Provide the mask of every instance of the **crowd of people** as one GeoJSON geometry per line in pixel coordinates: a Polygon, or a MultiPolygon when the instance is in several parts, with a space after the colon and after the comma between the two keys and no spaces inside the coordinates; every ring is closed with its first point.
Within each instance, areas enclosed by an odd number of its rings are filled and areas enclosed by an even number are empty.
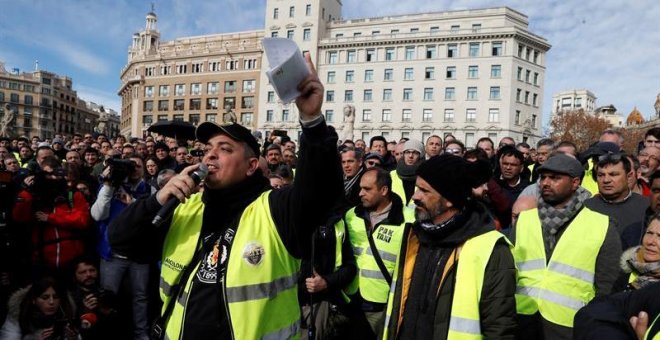
{"type": "Polygon", "coordinates": [[[616,130],[607,130],[586,150],[579,150],[572,142],[543,139],[533,146],[506,136],[497,142],[485,137],[469,146],[451,135],[389,141],[379,135],[368,140],[340,140],[319,113],[324,90],[308,58],[311,74],[300,86],[301,96],[297,99],[302,129],[299,145],[285,136],[272,136],[261,145],[247,129],[238,124],[201,123],[192,142],[162,136],[130,139],[91,134],[64,136],[41,140],[37,137],[0,138],[1,183],[0,252],[1,339],[238,339],[339,338],[362,339],[598,339],[653,338],[660,328],[660,286],[660,128],[649,129],[636,152],[623,152],[623,137],[616,130]],[[170,198],[181,202],[160,227],[151,221],[170,198]],[[193,171],[204,177],[201,184],[192,180],[193,171]]]}

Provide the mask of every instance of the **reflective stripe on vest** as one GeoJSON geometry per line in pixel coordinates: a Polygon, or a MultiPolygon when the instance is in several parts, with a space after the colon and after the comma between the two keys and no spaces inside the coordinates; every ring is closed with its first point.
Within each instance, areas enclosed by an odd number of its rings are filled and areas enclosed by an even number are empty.
{"type": "Polygon", "coordinates": [[[504,235],[494,230],[472,238],[465,242],[458,257],[449,328],[447,339],[467,340],[472,339],[483,339],[480,324],[480,304],[486,267],[496,244],[504,235]]]}
{"type": "Polygon", "coordinates": [[[594,277],[597,255],[604,241],[610,218],[584,207],[565,230],[557,243],[549,263],[546,259],[541,223],[538,217],[538,209],[533,209],[522,212],[516,226],[516,243],[513,252],[518,272],[516,299],[518,314],[531,315],[538,311],[547,321],[567,327],[573,327],[573,319],[577,311],[595,297],[594,277]]]}
{"type": "Polygon", "coordinates": [[[660,318],[660,315],[658,315],[649,326],[646,333],[644,337],[644,340],[651,340],[649,339],[656,340],[660,340],[660,332],[656,332],[656,334],[654,334],[652,338],[648,338],[651,334],[650,333],[660,318]]]}
{"type": "MultiPolygon", "coordinates": [[[[359,273],[351,284],[346,288],[346,293],[350,295],[357,293],[358,289],[362,297],[367,301],[378,303],[386,303],[389,293],[389,286],[376,262],[367,237],[367,229],[364,220],[355,214],[355,207],[346,213],[345,219],[349,233],[349,238],[353,248],[359,273]]],[[[386,268],[392,274],[401,245],[405,223],[414,220],[413,210],[403,207],[404,221],[401,225],[392,225],[380,224],[372,234],[376,246],[386,268]]]]}
{"type": "MultiPolygon", "coordinates": [[[[299,337],[300,317],[297,296],[297,280],[300,262],[289,254],[280,239],[270,213],[268,198],[269,192],[265,192],[249,205],[242,214],[227,262],[226,274],[222,282],[226,311],[233,337],[237,339],[272,339],[295,338],[299,337]]],[[[163,255],[163,270],[161,274],[161,295],[166,305],[171,293],[171,287],[178,282],[179,275],[185,266],[190,264],[191,258],[194,253],[201,226],[204,205],[201,201],[201,195],[196,194],[179,206],[175,212],[165,243],[163,255]]],[[[179,339],[183,333],[184,311],[188,302],[189,291],[193,280],[191,275],[176,303],[166,326],[166,338],[179,339]]]]}

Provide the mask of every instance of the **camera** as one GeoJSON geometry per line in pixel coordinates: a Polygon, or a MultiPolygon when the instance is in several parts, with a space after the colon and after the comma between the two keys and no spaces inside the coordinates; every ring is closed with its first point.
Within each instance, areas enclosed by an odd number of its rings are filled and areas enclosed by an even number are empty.
{"type": "Polygon", "coordinates": [[[117,187],[121,186],[123,182],[127,179],[129,175],[135,171],[135,165],[134,161],[116,158],[110,158],[105,161],[106,166],[110,167],[110,173],[108,177],[103,179],[111,182],[112,186],[117,187]]]}

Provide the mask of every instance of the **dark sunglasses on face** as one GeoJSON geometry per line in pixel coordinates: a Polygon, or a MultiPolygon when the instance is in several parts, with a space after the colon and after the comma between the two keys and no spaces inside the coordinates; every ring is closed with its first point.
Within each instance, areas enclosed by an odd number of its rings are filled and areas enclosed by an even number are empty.
{"type": "Polygon", "coordinates": [[[625,158],[625,154],[619,153],[612,153],[608,152],[608,153],[602,155],[598,157],[598,162],[611,161],[615,162],[619,162],[624,156],[625,158]]]}

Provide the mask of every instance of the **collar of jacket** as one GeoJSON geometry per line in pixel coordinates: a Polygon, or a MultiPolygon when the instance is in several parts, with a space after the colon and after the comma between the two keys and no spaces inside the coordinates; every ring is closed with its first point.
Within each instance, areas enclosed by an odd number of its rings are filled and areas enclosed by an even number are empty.
{"type": "MultiPolygon", "coordinates": [[[[401,198],[396,194],[390,191],[390,196],[392,203],[392,207],[386,219],[380,222],[379,224],[397,225],[401,225],[404,221],[403,210],[403,204],[401,198]]],[[[366,221],[370,220],[369,219],[369,213],[362,205],[358,205],[355,209],[355,214],[359,217],[366,221]]],[[[375,229],[375,225],[373,229],[375,229]]]]}

